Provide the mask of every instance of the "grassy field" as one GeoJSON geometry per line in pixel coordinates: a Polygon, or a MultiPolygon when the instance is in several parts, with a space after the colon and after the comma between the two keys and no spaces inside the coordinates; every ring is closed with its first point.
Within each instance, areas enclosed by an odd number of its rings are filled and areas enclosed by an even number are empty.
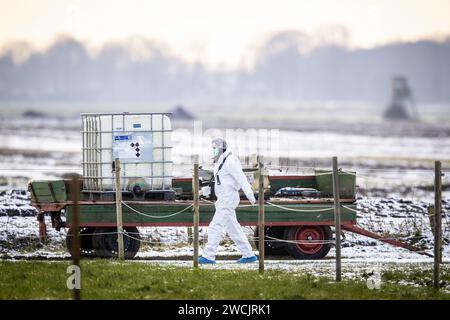
{"type": "MultiPolygon", "coordinates": [[[[369,290],[364,282],[346,281],[337,284],[328,278],[270,270],[261,275],[255,270],[232,270],[204,269],[194,270],[190,268],[161,266],[142,263],[101,260],[82,261],[82,299],[89,299],[450,299],[450,294],[435,291],[427,285],[421,287],[407,286],[384,281],[380,290],[369,290]]],[[[71,299],[71,292],[66,286],[68,262],[23,262],[0,261],[0,299],[71,299]]],[[[410,275],[391,273],[386,275],[391,281],[395,279],[420,277],[414,269],[410,275]]],[[[443,280],[449,282],[450,274],[446,269],[443,280]]]]}

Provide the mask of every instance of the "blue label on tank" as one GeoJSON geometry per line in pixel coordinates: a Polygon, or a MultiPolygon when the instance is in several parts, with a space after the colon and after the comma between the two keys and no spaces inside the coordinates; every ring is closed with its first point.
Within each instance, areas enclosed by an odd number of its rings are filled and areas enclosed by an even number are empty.
{"type": "Polygon", "coordinates": [[[141,128],[141,124],[133,124],[133,128],[141,128]]]}
{"type": "Polygon", "coordinates": [[[129,135],[117,135],[119,136],[115,136],[114,138],[116,141],[119,140],[131,140],[131,136],[129,135]]]}

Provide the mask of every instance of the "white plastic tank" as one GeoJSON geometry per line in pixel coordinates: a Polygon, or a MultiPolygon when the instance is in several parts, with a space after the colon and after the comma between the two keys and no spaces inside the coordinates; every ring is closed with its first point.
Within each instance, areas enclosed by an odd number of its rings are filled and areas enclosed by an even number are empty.
{"type": "Polygon", "coordinates": [[[121,182],[122,190],[127,190],[131,184],[137,183],[146,190],[165,190],[171,188],[172,170],[171,151],[172,147],[171,136],[172,129],[169,113],[134,113],[90,114],[82,114],[83,165],[83,189],[87,191],[114,191],[114,174],[112,170],[112,164],[115,158],[119,158],[121,165],[121,182]]]}

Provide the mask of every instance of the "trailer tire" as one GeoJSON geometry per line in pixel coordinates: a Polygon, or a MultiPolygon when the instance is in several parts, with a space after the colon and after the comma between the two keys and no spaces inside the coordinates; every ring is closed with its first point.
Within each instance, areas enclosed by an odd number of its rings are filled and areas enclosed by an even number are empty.
{"type": "MultiPolygon", "coordinates": [[[[118,252],[117,233],[117,229],[108,227],[99,227],[94,230],[93,242],[93,246],[95,250],[96,256],[104,258],[108,258],[117,257],[118,252]]],[[[123,239],[124,243],[124,254],[126,259],[132,259],[136,255],[139,250],[140,246],[140,235],[138,229],[135,227],[123,227],[124,235],[123,239]]]]}
{"type": "MultiPolygon", "coordinates": [[[[264,229],[264,236],[265,241],[264,246],[264,250],[265,256],[288,256],[289,254],[285,248],[285,242],[275,241],[269,237],[280,239],[284,239],[285,226],[274,226],[270,227],[266,226],[264,229]]],[[[259,231],[257,226],[254,233],[255,241],[255,245],[258,250],[259,247],[259,239],[258,241],[259,231]]]]}
{"type": "MultiPolygon", "coordinates": [[[[93,247],[92,240],[92,235],[94,231],[94,228],[86,227],[81,227],[79,232],[80,236],[80,256],[85,257],[90,257],[95,256],[95,251],[93,247]]],[[[73,230],[74,229],[70,228],[67,233],[66,238],[66,245],[69,252],[72,257],[73,255],[73,230]]]]}
{"type": "MultiPolygon", "coordinates": [[[[317,226],[313,225],[311,226],[294,226],[286,228],[284,236],[289,241],[306,241],[310,240],[325,241],[332,241],[332,232],[330,226],[317,226]]],[[[286,243],[286,251],[293,257],[297,259],[321,259],[327,255],[331,247],[331,243],[329,242],[308,244],[310,243],[291,243],[286,243]]]]}

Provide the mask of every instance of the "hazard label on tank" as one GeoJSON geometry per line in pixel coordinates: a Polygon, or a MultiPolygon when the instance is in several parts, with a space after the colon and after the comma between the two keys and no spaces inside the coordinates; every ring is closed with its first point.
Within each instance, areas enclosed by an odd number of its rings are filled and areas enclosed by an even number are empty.
{"type": "Polygon", "coordinates": [[[152,156],[153,152],[152,133],[150,132],[135,132],[131,133],[115,133],[113,136],[113,158],[119,158],[123,162],[151,162],[153,157],[152,156]]]}

